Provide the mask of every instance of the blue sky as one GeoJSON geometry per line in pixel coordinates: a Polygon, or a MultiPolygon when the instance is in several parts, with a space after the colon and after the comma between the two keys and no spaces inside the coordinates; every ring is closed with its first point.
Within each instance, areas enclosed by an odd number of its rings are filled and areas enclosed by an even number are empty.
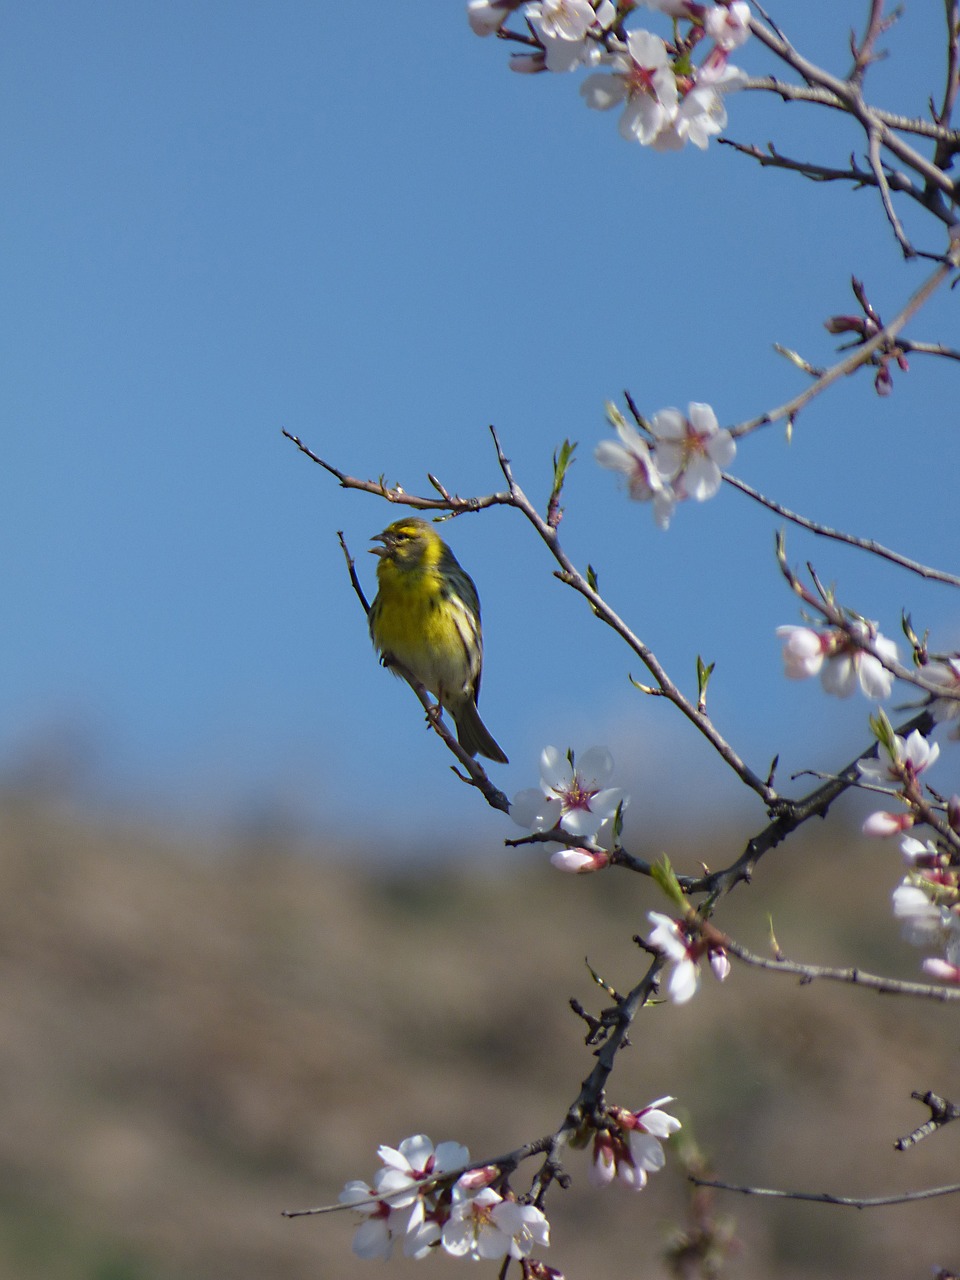
{"type": "MultiPolygon", "coordinates": [[[[463,495],[501,486],[487,427],[496,424],[521,486],[544,502],[552,452],[565,436],[580,441],[561,532],[576,561],[595,565],[611,601],[692,693],[697,653],[717,662],[710,702],[717,724],[759,770],[779,750],[787,768],[837,766],[865,740],[867,702],[838,704],[783,680],[774,626],[799,618],[772,558],[776,521],[735,493],[680,510],[666,535],[591,460],[606,429],[602,404],[628,387],[645,411],[706,399],[727,424],[778,404],[805,384],[771,347],[779,341],[824,364],[833,350],[821,320],[852,308],[848,277],[859,274],[881,313],[894,314],[928,268],[903,264],[874,196],[761,170],[725,148],[660,156],[619,140],[614,118],[585,110],[574,77],[509,75],[503,45],[471,36],[460,4],[368,6],[355,34],[341,11],[300,2],[131,5],[3,5],[0,155],[8,195],[0,209],[4,455],[0,489],[5,615],[0,632],[0,767],[9,777],[52,742],[76,741],[91,795],[162,817],[232,823],[261,811],[285,812],[311,829],[410,847],[440,831],[502,831],[502,820],[465,795],[409,692],[377,667],[334,535],[342,528],[372,590],[368,539],[395,515],[381,500],[342,491],[280,436],[285,427],[345,470],[425,491],[427,471],[463,495]]],[[[494,775],[508,793],[535,783],[539,747],[610,743],[640,810],[662,818],[680,793],[739,801],[737,790],[675,714],[629,687],[638,665],[551,574],[552,563],[516,514],[497,510],[444,527],[483,598],[487,654],[481,710],[512,762],[494,775]]],[[[802,415],[790,445],[778,427],[743,442],[734,471],[791,507],[957,571],[956,483],[960,446],[952,369],[919,357],[883,401],[864,376],[839,386],[802,415]]],[[[789,531],[791,560],[811,558],[847,601],[894,634],[904,605],[941,645],[960,646],[957,594],[789,531]]],[[[840,164],[859,141],[843,122],[746,93],[730,100],[729,136],[840,164]]],[[[919,113],[940,84],[939,6],[910,4],[869,84],[883,105],[919,113]]],[[[780,15],[803,50],[845,71],[847,28],[861,26],[865,5],[816,2],[780,15]]],[[[957,344],[954,299],[941,296],[909,332],[957,344]]],[[[771,70],[762,50],[748,45],[737,59],[751,73],[771,70]]],[[[912,218],[911,231],[939,250],[938,227],[912,218]]]]}

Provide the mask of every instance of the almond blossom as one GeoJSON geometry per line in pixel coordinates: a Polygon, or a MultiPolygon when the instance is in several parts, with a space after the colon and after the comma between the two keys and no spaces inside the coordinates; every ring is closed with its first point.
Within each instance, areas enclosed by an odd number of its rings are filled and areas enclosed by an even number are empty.
{"type": "Polygon", "coordinates": [[[891,782],[899,786],[910,786],[927,769],[935,763],[939,756],[940,749],[938,744],[932,744],[916,729],[905,739],[899,735],[892,736],[890,749],[882,747],[887,759],[862,759],[857,762],[857,769],[862,778],[877,785],[891,782]]]}
{"type": "Polygon", "coordinates": [[[851,624],[852,634],[840,628],[818,631],[806,626],[788,625],[778,627],[776,633],[783,641],[783,656],[786,676],[791,679],[804,679],[819,674],[825,692],[841,698],[849,697],[858,686],[867,697],[880,700],[889,696],[893,686],[894,676],[875,655],[864,650],[857,641],[861,638],[870,643],[887,662],[895,662],[899,656],[896,643],[881,635],[874,624],[861,619],[851,624]]]}
{"type": "Polygon", "coordinates": [[[730,973],[729,957],[721,946],[707,943],[701,936],[692,933],[683,923],[662,913],[650,911],[647,917],[655,927],[646,939],[647,945],[661,952],[672,967],[667,982],[667,995],[671,1002],[681,1004],[688,1002],[698,990],[700,979],[700,960],[706,955],[716,978],[723,982],[730,973]]]}
{"type": "Polygon", "coordinates": [[[715,413],[710,404],[691,402],[686,416],[674,408],[663,409],[653,415],[651,425],[655,441],[657,465],[663,477],[671,481],[678,497],[702,501],[714,496],[721,484],[723,468],[733,461],[736,453],[736,444],[729,431],[720,429],[715,413]]]}
{"type": "Polygon", "coordinates": [[[419,1193],[417,1184],[462,1167],[469,1163],[469,1150],[461,1144],[449,1141],[434,1145],[426,1135],[420,1134],[403,1140],[396,1149],[384,1144],[378,1148],[378,1154],[385,1167],[378,1175],[377,1184],[378,1194],[389,1195],[393,1206],[400,1207],[413,1203],[419,1193]]]}
{"type": "Polygon", "coordinates": [[[378,1200],[375,1189],[359,1179],[347,1182],[339,1197],[339,1203],[355,1209],[364,1219],[357,1228],[352,1243],[353,1252],[359,1257],[365,1259],[387,1259],[391,1256],[395,1234],[391,1220],[394,1216],[394,1211],[387,1201],[378,1200]]]}
{"type": "Polygon", "coordinates": [[[614,818],[619,807],[628,803],[622,790],[604,785],[614,773],[613,757],[606,748],[594,747],[585,752],[576,766],[573,752],[564,753],[550,745],[541,752],[541,789],[526,789],[517,794],[510,808],[510,815],[518,825],[537,831],[550,831],[558,826],[571,835],[592,841],[596,838],[603,823],[614,818]]]}
{"type": "Polygon", "coordinates": [[[869,815],[864,821],[861,828],[862,834],[869,837],[878,837],[883,838],[893,835],[899,834],[913,826],[915,819],[913,814],[908,811],[900,813],[878,810],[869,815]]]}
{"type": "Polygon", "coordinates": [[[681,1121],[660,1108],[675,1100],[669,1096],[657,1100],[639,1112],[629,1112],[619,1108],[610,1108],[611,1126],[597,1131],[593,1144],[593,1158],[587,1177],[593,1186],[604,1187],[617,1180],[634,1190],[640,1190],[646,1185],[649,1173],[660,1171],[666,1162],[661,1143],[681,1128],[681,1121]]]}
{"type": "Polygon", "coordinates": [[[579,874],[585,874],[604,869],[610,864],[610,855],[604,849],[592,850],[581,848],[563,848],[551,854],[550,861],[555,868],[568,873],[579,874]]]}
{"type": "Polygon", "coordinates": [[[639,0],[616,4],[611,0],[530,0],[522,6],[525,32],[506,27],[507,20],[520,6],[520,0],[471,0],[467,10],[471,27],[478,35],[511,34],[528,44],[528,51],[511,55],[510,69],[523,73],[568,72],[583,67],[605,67],[584,80],[580,91],[589,108],[605,111],[622,105],[619,128],[623,138],[663,151],[679,150],[689,142],[702,150],[725,127],[727,116],[722,94],[742,86],[746,76],[727,62],[731,52],[745,43],[751,33],[749,4],[744,0],[728,0],[716,5],[690,0],[645,0],[647,7],[673,19],[673,43],[647,30],[623,28],[639,0]],[[691,54],[705,36],[706,55],[698,66],[692,62],[691,54]],[[690,24],[687,34],[677,29],[681,21],[690,24]]]}
{"type": "Polygon", "coordinates": [[[705,13],[703,23],[705,32],[722,50],[727,51],[744,44],[750,35],[750,5],[743,0],[735,0],[727,6],[714,6],[705,13]]]}
{"type": "Polygon", "coordinates": [[[960,654],[931,661],[923,669],[924,679],[943,689],[943,695],[933,697],[930,704],[930,712],[938,722],[956,721],[949,733],[950,738],[960,738],[960,654]]]}
{"type": "Polygon", "coordinates": [[[917,946],[938,945],[946,940],[950,924],[950,912],[936,904],[927,892],[911,877],[903,880],[893,891],[892,899],[895,918],[900,921],[905,939],[917,946]]]}
{"type": "Polygon", "coordinates": [[[542,45],[543,69],[556,73],[570,72],[586,65],[595,65],[601,61],[602,49],[593,36],[600,34],[604,20],[608,24],[615,20],[617,10],[608,0],[601,6],[604,11],[600,16],[586,0],[541,0],[524,6],[524,16],[542,45]]]}
{"type": "Polygon", "coordinates": [[[954,963],[935,957],[927,957],[922,964],[922,969],[931,976],[942,981],[960,984],[960,963],[954,963]]]}
{"type": "Polygon", "coordinates": [[[361,1259],[390,1258],[395,1239],[404,1238],[404,1252],[411,1257],[423,1257],[440,1240],[442,1222],[450,1215],[439,1206],[435,1179],[469,1164],[469,1153],[466,1147],[454,1142],[442,1142],[435,1147],[426,1135],[420,1134],[403,1140],[396,1148],[381,1144],[377,1152],[384,1166],[375,1174],[372,1186],[357,1179],[347,1183],[339,1197],[340,1203],[351,1208],[363,1218],[354,1235],[353,1250],[361,1259]]]}
{"type": "Polygon", "coordinates": [[[519,1258],[526,1257],[535,1245],[549,1245],[549,1225],[544,1213],[531,1205],[520,1205],[514,1200],[507,1200],[489,1186],[466,1194],[457,1184],[455,1188],[450,1216],[442,1231],[442,1243],[444,1250],[455,1256],[468,1256],[475,1259],[499,1260],[509,1256],[519,1258]]]}
{"type": "Polygon", "coordinates": [[[603,441],[595,447],[594,457],[601,466],[620,472],[626,479],[631,499],[641,502],[652,501],[655,521],[660,528],[666,529],[669,525],[676,502],[676,496],[670,484],[663,478],[651,449],[636,427],[626,421],[614,406],[608,405],[608,415],[618,434],[619,441],[603,441]]]}
{"type": "Polygon", "coordinates": [[[487,36],[495,34],[514,10],[518,9],[523,0],[473,0],[469,0],[467,7],[468,21],[474,33],[480,36],[487,36]]]}
{"type": "Polygon", "coordinates": [[[925,869],[939,869],[943,864],[945,856],[930,840],[923,842],[912,836],[903,836],[900,847],[905,862],[908,866],[925,869]]]}
{"type": "Polygon", "coordinates": [[[678,94],[676,79],[664,41],[648,31],[634,30],[627,34],[625,54],[607,55],[607,64],[611,69],[609,74],[599,73],[588,76],[581,86],[581,93],[588,106],[597,110],[609,110],[623,103],[624,107],[619,126],[621,135],[628,140],[636,140],[642,145],[650,145],[661,130],[670,124],[677,112],[678,94]]]}

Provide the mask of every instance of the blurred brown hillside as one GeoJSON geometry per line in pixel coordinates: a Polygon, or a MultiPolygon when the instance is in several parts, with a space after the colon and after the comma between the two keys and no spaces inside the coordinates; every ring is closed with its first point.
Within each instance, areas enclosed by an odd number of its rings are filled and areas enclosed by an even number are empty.
{"type": "MultiPolygon", "coordinates": [[[[337,849],[283,848],[267,839],[195,847],[147,829],[69,817],[52,806],[7,796],[0,819],[0,1280],[223,1280],[496,1275],[496,1267],[443,1258],[363,1264],[349,1252],[354,1223],[346,1215],[287,1221],[281,1209],[331,1202],[347,1179],[373,1175],[376,1146],[417,1132],[464,1141],[476,1156],[491,1156],[555,1128],[593,1062],[568,997],[596,1011],[605,1003],[583,964],[584,956],[610,983],[627,988],[644,965],[631,940],[658,902],[653,886],[617,871],[584,879],[559,875],[538,853],[490,851],[478,859],[404,867],[337,861],[337,849]]],[[[703,992],[686,1008],[646,1011],[615,1078],[611,1101],[638,1107],[663,1094],[675,1094],[720,1173],[730,1181],[867,1195],[960,1181],[960,1125],[901,1155],[892,1142],[925,1118],[909,1091],[929,1088],[960,1097],[960,1011],[737,969],[722,988],[707,974],[703,992]]],[[[763,951],[769,912],[787,955],[917,977],[920,954],[896,938],[888,898],[899,871],[896,849],[839,840],[834,822],[829,848],[792,846],[774,853],[717,919],[723,928],[763,951]]],[[[960,1264],[960,1201],[955,1197],[884,1211],[864,1212],[726,1196],[717,1208],[736,1217],[742,1249],[727,1273],[739,1278],[897,1280],[960,1264]]],[[[551,1262],[573,1280],[665,1276],[660,1254],[671,1225],[683,1221],[687,1192],[674,1162],[641,1195],[587,1188],[584,1155],[570,1152],[571,1191],[553,1194],[551,1262]]],[[[745,833],[712,831],[700,847],[670,852],[682,870],[735,853],[745,833]]]]}

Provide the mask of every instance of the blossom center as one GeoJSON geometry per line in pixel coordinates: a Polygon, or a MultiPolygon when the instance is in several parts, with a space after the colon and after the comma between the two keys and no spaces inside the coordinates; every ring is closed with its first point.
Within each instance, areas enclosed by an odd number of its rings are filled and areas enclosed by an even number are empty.
{"type": "Polygon", "coordinates": [[[590,811],[590,802],[599,793],[597,788],[590,789],[582,783],[578,776],[570,785],[560,796],[561,802],[565,811],[576,810],[590,811]]]}

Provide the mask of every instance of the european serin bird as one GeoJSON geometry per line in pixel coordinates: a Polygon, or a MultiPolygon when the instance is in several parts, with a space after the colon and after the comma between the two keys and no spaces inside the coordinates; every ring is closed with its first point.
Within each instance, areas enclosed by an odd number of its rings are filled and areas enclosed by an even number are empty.
{"type": "Polygon", "coordinates": [[[482,637],[479,599],[474,583],[431,524],[417,517],[407,516],[395,522],[371,540],[384,545],[370,550],[380,558],[377,567],[378,591],[369,613],[370,635],[384,665],[399,664],[436,697],[441,708],[448,710],[455,721],[459,743],[470,756],[482,755],[497,762],[507,763],[507,757],[481,721],[477,706],[482,666],[482,637]]]}

